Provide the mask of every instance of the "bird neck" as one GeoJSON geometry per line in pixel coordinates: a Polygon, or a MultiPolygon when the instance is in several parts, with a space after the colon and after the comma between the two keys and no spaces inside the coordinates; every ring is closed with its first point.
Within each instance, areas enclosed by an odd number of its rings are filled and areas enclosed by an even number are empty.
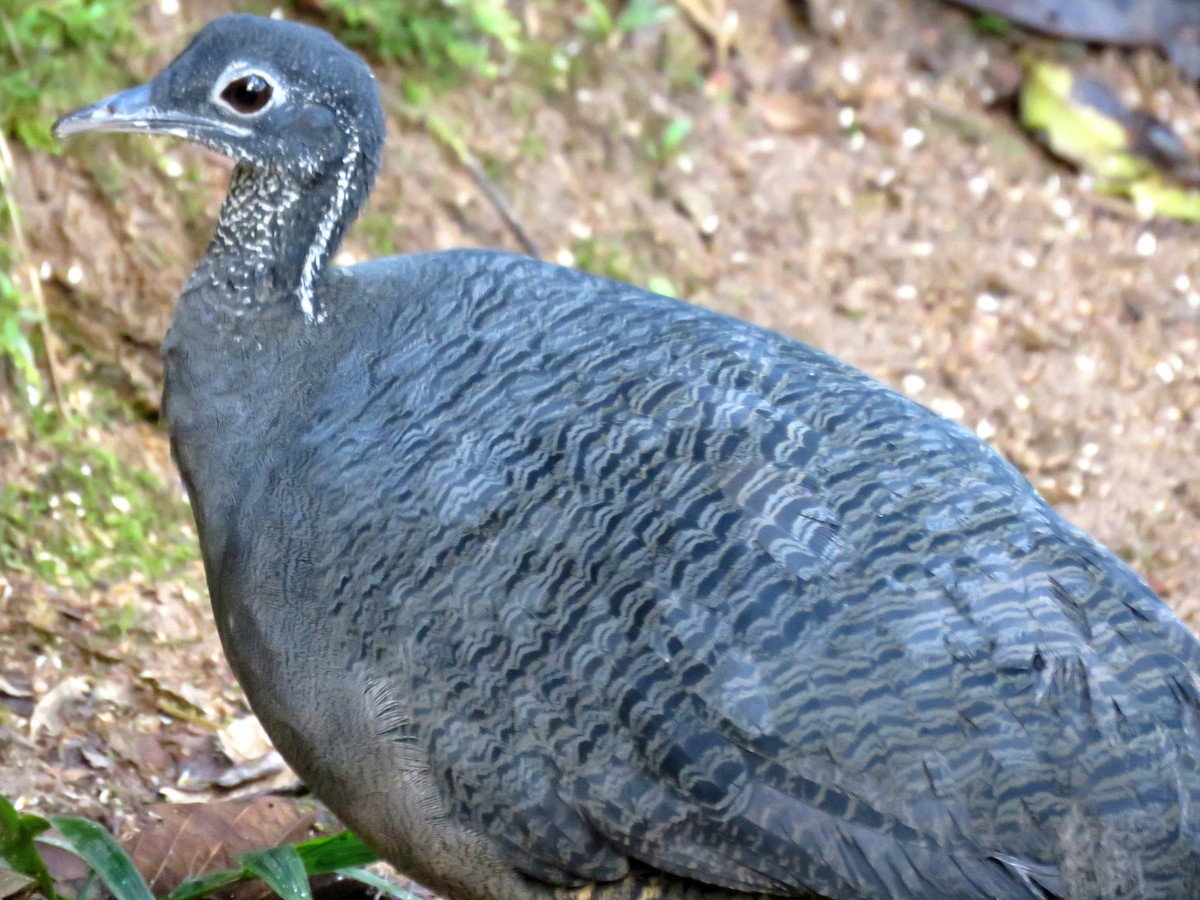
{"type": "Polygon", "coordinates": [[[294,304],[308,322],[320,322],[325,316],[316,289],[332,255],[366,195],[371,176],[356,139],[352,138],[337,170],[311,175],[255,167],[242,162],[236,165],[211,243],[194,271],[188,287],[215,288],[218,302],[241,318],[265,307],[294,304]]]}

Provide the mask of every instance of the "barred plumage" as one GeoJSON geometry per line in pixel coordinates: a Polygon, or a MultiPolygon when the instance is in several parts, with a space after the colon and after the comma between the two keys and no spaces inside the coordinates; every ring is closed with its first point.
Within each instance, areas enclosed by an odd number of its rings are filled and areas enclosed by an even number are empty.
{"type": "MultiPolygon", "coordinates": [[[[176,457],[193,498],[217,624],[234,670],[274,741],[319,797],[401,868],[456,898],[829,896],[838,897],[1182,897],[1200,893],[1199,775],[1200,644],[1128,567],[1050,509],[1015,470],[973,435],[826,355],[784,337],[661,296],[526,258],[479,250],[405,256],[338,270],[327,258],[369,189],[383,130],[368,70],[326,36],[301,26],[235,16],[215,22],[150,86],[156,113],[217,118],[206,77],[237,60],[259,61],[287,86],[288,103],[334,104],[353,95],[357,112],[302,113],[330,145],[293,163],[274,130],[293,127],[285,103],[251,121],[251,137],[195,135],[241,160],[235,184],[260,207],[278,193],[277,217],[244,217],[231,199],[215,242],[182,295],[166,344],[166,403],[176,457]],[[309,316],[303,280],[313,257],[321,258],[309,316]]],[[[65,119],[60,132],[113,126],[117,97],[65,119]]]]}

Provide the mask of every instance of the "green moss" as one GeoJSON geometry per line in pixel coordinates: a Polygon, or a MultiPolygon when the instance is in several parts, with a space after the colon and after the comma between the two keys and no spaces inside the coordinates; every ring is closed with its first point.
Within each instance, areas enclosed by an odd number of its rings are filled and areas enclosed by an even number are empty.
{"type": "Polygon", "coordinates": [[[393,255],[397,252],[395,241],[398,225],[392,215],[377,211],[368,210],[354,225],[354,236],[364,242],[371,255],[376,257],[393,255]]]}
{"type": "MultiPolygon", "coordinates": [[[[93,438],[82,438],[55,415],[38,410],[33,417],[43,463],[0,488],[0,566],[62,585],[89,585],[120,579],[137,570],[154,579],[179,571],[196,557],[195,538],[187,505],[178,493],[155,476],[99,446],[93,438]]],[[[113,397],[90,411],[89,418],[101,427],[127,415],[113,397]]]]}
{"type": "Polygon", "coordinates": [[[575,268],[613,279],[628,282],[632,280],[633,267],[632,258],[619,242],[593,237],[575,240],[570,248],[575,261],[575,268]]]}
{"type": "Polygon", "coordinates": [[[499,59],[520,49],[521,25],[503,0],[376,0],[367,4],[354,0],[328,0],[329,24],[344,43],[382,61],[402,63],[424,69],[423,75],[435,81],[449,82],[459,73],[466,72],[490,78],[499,74],[499,59]]]}
{"type": "Polygon", "coordinates": [[[33,149],[54,150],[57,145],[48,131],[55,116],[80,101],[96,99],[95,84],[110,82],[113,68],[110,53],[113,47],[125,45],[132,40],[133,0],[52,0],[34,4],[24,0],[0,0],[0,117],[0,128],[33,149]]]}

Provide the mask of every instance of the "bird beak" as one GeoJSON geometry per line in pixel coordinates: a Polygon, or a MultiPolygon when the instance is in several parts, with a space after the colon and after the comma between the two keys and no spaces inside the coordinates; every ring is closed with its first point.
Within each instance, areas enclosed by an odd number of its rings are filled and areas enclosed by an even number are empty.
{"type": "Polygon", "coordinates": [[[52,134],[60,139],[77,134],[95,131],[167,134],[194,140],[208,132],[221,132],[234,137],[249,135],[249,130],[230,123],[217,124],[211,120],[159,108],[152,101],[151,83],[117,93],[94,104],[64,115],[52,126],[52,134]]]}
{"type": "Polygon", "coordinates": [[[155,131],[161,116],[152,104],[150,86],[147,84],[118,93],[96,103],[63,116],[53,125],[52,132],[59,139],[75,134],[93,131],[118,131],[141,132],[155,131]]]}

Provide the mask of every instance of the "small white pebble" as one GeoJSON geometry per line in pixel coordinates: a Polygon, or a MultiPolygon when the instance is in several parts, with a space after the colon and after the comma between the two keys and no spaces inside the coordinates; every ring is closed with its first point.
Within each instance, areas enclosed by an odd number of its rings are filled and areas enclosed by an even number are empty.
{"type": "Polygon", "coordinates": [[[748,261],[749,257],[747,253],[741,250],[732,252],[729,258],[731,264],[738,265],[743,265],[748,261]]]}
{"type": "Polygon", "coordinates": [[[1093,375],[1096,369],[1096,362],[1090,357],[1082,353],[1075,356],[1075,366],[1080,372],[1086,375],[1093,375]]]}
{"type": "Polygon", "coordinates": [[[911,252],[914,257],[923,258],[928,258],[933,255],[935,248],[931,242],[925,241],[919,241],[910,245],[911,252]]]}
{"type": "Polygon", "coordinates": [[[842,129],[848,129],[852,127],[855,121],[856,115],[855,111],[852,107],[844,106],[838,110],[837,120],[839,125],[842,129]]]}
{"type": "Polygon", "coordinates": [[[1016,394],[1013,399],[1014,405],[1020,410],[1025,411],[1029,409],[1031,405],[1031,400],[1027,395],[1021,394],[1016,394]]]}
{"type": "Polygon", "coordinates": [[[841,8],[835,8],[830,15],[830,24],[834,30],[841,30],[845,28],[847,20],[847,16],[845,10],[841,8]]]}
{"type": "Polygon", "coordinates": [[[1179,274],[1174,280],[1173,285],[1177,292],[1186,294],[1189,290],[1191,286],[1191,282],[1189,276],[1185,274],[1179,274]]]}
{"type": "Polygon", "coordinates": [[[1027,249],[1022,249],[1017,251],[1016,258],[1017,263],[1022,267],[1028,269],[1032,269],[1036,267],[1038,261],[1036,255],[1027,249]]]}
{"type": "Polygon", "coordinates": [[[960,403],[952,398],[937,398],[929,404],[932,409],[944,417],[953,420],[958,421],[963,418],[965,411],[960,403]]]}
{"type": "Polygon", "coordinates": [[[568,223],[568,231],[574,237],[581,240],[589,240],[593,235],[593,230],[590,225],[581,221],[575,220],[568,223]]]}
{"type": "Polygon", "coordinates": [[[1058,196],[1053,201],[1051,205],[1052,212],[1061,219],[1068,219],[1072,214],[1073,209],[1070,200],[1063,196],[1058,196]]]}
{"type": "Polygon", "coordinates": [[[695,164],[693,158],[685,154],[679,156],[676,160],[676,166],[680,172],[686,175],[694,174],[695,168],[695,164]]]}
{"type": "Polygon", "coordinates": [[[169,178],[177,179],[183,175],[184,170],[183,166],[177,159],[171,158],[167,158],[164,163],[164,170],[169,178]]]}
{"type": "Polygon", "coordinates": [[[789,61],[798,65],[802,65],[809,62],[812,57],[812,49],[809,45],[803,44],[798,44],[790,49],[787,55],[789,61]]]}
{"type": "Polygon", "coordinates": [[[859,151],[865,146],[866,140],[865,134],[861,131],[852,132],[848,142],[848,146],[850,150],[855,152],[859,151]]]}
{"type": "Polygon", "coordinates": [[[1153,197],[1147,195],[1138,197],[1135,203],[1135,208],[1138,215],[1142,220],[1149,220],[1154,218],[1157,211],[1157,204],[1153,197]]]}
{"type": "Polygon", "coordinates": [[[704,217],[699,224],[699,228],[702,234],[706,236],[711,236],[718,230],[720,221],[718,215],[714,213],[704,217]]]}
{"type": "Polygon", "coordinates": [[[77,264],[73,264],[68,268],[67,275],[67,282],[71,285],[77,285],[83,280],[83,269],[77,264]]]}
{"type": "Polygon", "coordinates": [[[1157,241],[1154,235],[1149,232],[1143,232],[1137,239],[1135,247],[1136,251],[1139,256],[1146,257],[1152,256],[1156,251],[1157,247],[1157,241]]]}
{"type": "Polygon", "coordinates": [[[885,188],[891,185],[895,180],[897,174],[895,169],[890,167],[882,170],[874,177],[874,184],[880,188],[885,188]]]}
{"type": "Polygon", "coordinates": [[[918,293],[916,286],[912,284],[905,283],[898,286],[895,292],[897,299],[904,301],[910,301],[916,298],[918,293]]]}
{"type": "Polygon", "coordinates": [[[988,419],[984,418],[978,422],[975,429],[977,436],[984,440],[989,440],[997,434],[997,429],[988,419]]]}
{"type": "Polygon", "coordinates": [[[284,14],[282,8],[278,7],[274,7],[270,12],[269,17],[276,20],[280,20],[284,18],[284,14]]]}
{"type": "Polygon", "coordinates": [[[82,505],[82,497],[77,491],[68,491],[63,494],[63,498],[69,503],[77,507],[82,505]]]}
{"type": "Polygon", "coordinates": [[[1081,447],[1081,453],[1088,458],[1093,458],[1097,456],[1100,451],[1100,446],[1093,442],[1088,442],[1081,447]]]}
{"type": "Polygon", "coordinates": [[[843,79],[850,84],[857,84],[861,82],[862,78],[862,72],[861,68],[856,60],[852,58],[848,58],[842,61],[840,68],[840,72],[843,79]]]}
{"type": "Polygon", "coordinates": [[[995,313],[999,311],[1000,305],[999,298],[989,292],[984,292],[977,295],[975,302],[977,310],[984,313],[995,313]]]}
{"type": "Polygon", "coordinates": [[[1175,380],[1175,372],[1171,365],[1166,361],[1160,361],[1155,365],[1154,370],[1156,374],[1164,383],[1169,384],[1175,380]]]}
{"type": "Polygon", "coordinates": [[[1200,309],[1200,292],[1190,292],[1187,297],[1188,306],[1194,309],[1200,309]]]}
{"type": "Polygon", "coordinates": [[[47,281],[52,277],[53,269],[49,261],[44,261],[39,268],[39,276],[42,281],[47,281]]]}
{"type": "Polygon", "coordinates": [[[914,373],[909,373],[904,375],[901,382],[903,391],[910,396],[915,396],[921,393],[926,387],[926,382],[924,378],[918,374],[914,373]]]}
{"type": "Polygon", "coordinates": [[[593,92],[586,88],[579,88],[576,93],[576,98],[579,103],[584,104],[591,102],[594,96],[593,92]]]}
{"type": "Polygon", "coordinates": [[[909,149],[913,149],[921,145],[925,139],[925,134],[921,129],[914,127],[908,127],[903,132],[901,136],[901,142],[903,146],[909,149]]]}
{"type": "Polygon", "coordinates": [[[556,264],[566,267],[573,267],[576,262],[576,258],[574,254],[570,249],[565,248],[558,251],[555,257],[556,264]]]}
{"type": "Polygon", "coordinates": [[[85,477],[91,477],[93,471],[89,464],[85,463],[80,465],[80,473],[85,477]]]}
{"type": "Polygon", "coordinates": [[[113,507],[123,514],[129,513],[131,509],[131,504],[128,499],[120,495],[113,495],[111,498],[111,503],[113,507]]]}
{"type": "Polygon", "coordinates": [[[987,194],[990,186],[988,181],[983,175],[978,175],[971,178],[968,182],[968,189],[972,195],[980,199],[987,194]]]}
{"type": "Polygon", "coordinates": [[[51,495],[47,501],[47,505],[52,509],[57,509],[60,505],[60,498],[55,495],[51,495]]]}
{"type": "Polygon", "coordinates": [[[334,261],[335,265],[340,266],[353,266],[357,261],[355,255],[349,250],[343,249],[335,256],[334,261]]]}
{"type": "Polygon", "coordinates": [[[172,16],[177,15],[180,11],[180,5],[178,0],[159,0],[159,8],[162,13],[167,16],[172,16]]]}

